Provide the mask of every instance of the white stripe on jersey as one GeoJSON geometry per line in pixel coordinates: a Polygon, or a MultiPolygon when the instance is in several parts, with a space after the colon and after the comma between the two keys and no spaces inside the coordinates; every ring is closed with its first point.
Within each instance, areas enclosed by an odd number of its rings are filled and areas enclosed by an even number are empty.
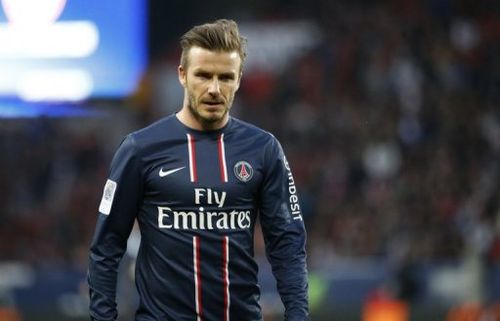
{"type": "Polygon", "coordinates": [[[203,321],[202,317],[201,290],[201,277],[199,269],[199,263],[200,265],[199,258],[199,237],[193,235],[193,264],[194,274],[195,296],[195,304],[197,317],[197,321],[203,321]]]}
{"type": "Polygon", "coordinates": [[[224,138],[224,134],[222,133],[219,137],[218,141],[219,159],[221,174],[221,178],[223,182],[228,182],[228,178],[226,162],[225,149],[224,138]]]}
{"type": "Polygon", "coordinates": [[[191,182],[196,182],[197,180],[196,165],[196,159],[194,145],[194,139],[190,134],[186,134],[187,136],[188,147],[189,159],[190,176],[191,182]]]}
{"type": "Polygon", "coordinates": [[[229,321],[230,294],[229,287],[229,271],[228,267],[229,263],[229,237],[225,235],[223,243],[223,261],[224,293],[224,321],[229,321]]]}

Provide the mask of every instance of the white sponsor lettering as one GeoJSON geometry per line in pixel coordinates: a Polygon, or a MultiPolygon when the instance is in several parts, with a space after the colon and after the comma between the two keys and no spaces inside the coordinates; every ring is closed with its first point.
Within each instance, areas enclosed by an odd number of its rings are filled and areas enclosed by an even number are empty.
{"type": "Polygon", "coordinates": [[[219,192],[213,190],[209,188],[195,188],[194,191],[195,192],[194,196],[194,200],[195,204],[199,205],[201,204],[214,205],[214,204],[221,208],[225,205],[224,204],[226,197],[226,193],[225,191],[219,192]]]}
{"type": "Polygon", "coordinates": [[[286,159],[285,157],[284,159],[284,164],[287,171],[288,180],[288,184],[289,200],[291,213],[293,220],[303,220],[301,213],[298,196],[297,195],[297,189],[295,185],[294,179],[289,164],[286,159]]]}
{"type": "MultiPolygon", "coordinates": [[[[206,211],[205,207],[201,206],[197,210],[179,210],[164,206],[158,206],[158,227],[166,229],[195,230],[212,230],[216,229],[223,230],[250,229],[251,225],[251,210],[246,210],[226,209],[223,211],[206,211]]],[[[194,203],[197,205],[205,205],[214,208],[223,208],[228,194],[224,191],[219,192],[209,188],[194,188],[194,203]]]]}
{"type": "Polygon", "coordinates": [[[216,229],[223,230],[250,229],[251,225],[251,218],[250,211],[243,211],[233,210],[230,212],[213,212],[205,211],[201,206],[198,212],[190,211],[177,211],[173,210],[169,207],[158,206],[158,228],[181,230],[212,230],[216,229]]]}

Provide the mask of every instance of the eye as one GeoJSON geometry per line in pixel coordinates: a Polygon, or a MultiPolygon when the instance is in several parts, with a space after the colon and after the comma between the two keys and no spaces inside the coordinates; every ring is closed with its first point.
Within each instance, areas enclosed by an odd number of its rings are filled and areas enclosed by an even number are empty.
{"type": "Polygon", "coordinates": [[[235,78],[233,74],[224,74],[220,75],[219,79],[222,81],[226,82],[233,81],[235,78]]]}
{"type": "Polygon", "coordinates": [[[205,72],[199,72],[195,73],[195,75],[198,79],[199,78],[206,80],[211,78],[211,75],[209,73],[205,72]]]}

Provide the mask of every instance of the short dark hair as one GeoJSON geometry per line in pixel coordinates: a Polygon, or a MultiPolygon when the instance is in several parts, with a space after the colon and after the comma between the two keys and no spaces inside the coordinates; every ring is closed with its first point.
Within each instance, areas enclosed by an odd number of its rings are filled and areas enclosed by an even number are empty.
{"type": "Polygon", "coordinates": [[[181,64],[184,68],[187,68],[187,55],[190,49],[195,46],[214,51],[221,51],[228,52],[237,51],[241,59],[241,64],[240,71],[242,70],[246,55],[246,38],[240,35],[238,26],[235,21],[226,19],[220,19],[213,22],[195,26],[183,35],[180,39],[180,44],[182,49],[181,64]]]}

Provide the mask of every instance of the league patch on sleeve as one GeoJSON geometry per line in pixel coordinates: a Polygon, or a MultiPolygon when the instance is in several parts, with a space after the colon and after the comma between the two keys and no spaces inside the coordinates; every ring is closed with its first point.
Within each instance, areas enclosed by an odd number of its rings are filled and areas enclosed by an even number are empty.
{"type": "Polygon", "coordinates": [[[105,185],[101,201],[99,206],[99,210],[102,214],[109,215],[112,205],[117,185],[118,184],[114,181],[108,179],[105,185]]]}

